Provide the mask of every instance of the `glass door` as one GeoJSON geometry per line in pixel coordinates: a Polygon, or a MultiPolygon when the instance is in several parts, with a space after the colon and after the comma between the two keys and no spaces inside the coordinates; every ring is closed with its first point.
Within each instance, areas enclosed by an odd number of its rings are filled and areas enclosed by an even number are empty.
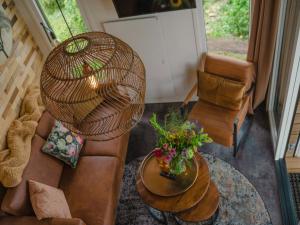
{"type": "Polygon", "coordinates": [[[270,123],[272,134],[274,149],[278,149],[277,144],[279,140],[279,133],[285,125],[283,122],[283,115],[284,109],[291,99],[287,99],[288,92],[290,88],[291,77],[293,64],[293,59],[295,55],[299,27],[300,21],[300,2],[296,0],[290,0],[286,1],[281,1],[281,10],[279,23],[279,27],[277,36],[277,40],[274,63],[273,64],[273,74],[270,83],[269,94],[268,99],[267,108],[269,115],[270,123]]]}
{"type": "Polygon", "coordinates": [[[71,37],[71,33],[74,35],[88,31],[86,23],[87,21],[86,17],[83,17],[81,13],[81,7],[78,5],[76,0],[27,0],[25,1],[19,0],[17,6],[20,13],[23,17],[35,39],[42,51],[45,56],[49,54],[49,53],[58,43],[63,41],[70,37],[71,37]]]}
{"type": "Polygon", "coordinates": [[[60,42],[65,40],[71,37],[71,33],[74,35],[88,31],[84,22],[77,4],[76,0],[35,0],[38,7],[45,20],[46,24],[42,24],[45,30],[49,31],[51,38],[56,38],[60,42]],[[65,19],[67,22],[66,24],[65,19]]]}
{"type": "Polygon", "coordinates": [[[88,31],[87,27],[82,16],[78,5],[76,0],[30,0],[25,2],[31,12],[34,12],[32,16],[35,22],[40,25],[39,29],[40,28],[48,38],[48,40],[53,47],[59,42],[61,42],[69,38],[74,35],[88,31]]]}
{"type": "Polygon", "coordinates": [[[245,60],[247,55],[249,34],[250,22],[250,13],[251,7],[250,0],[227,1],[221,0],[203,0],[203,7],[205,23],[207,46],[208,52],[233,57],[239,59],[245,60]]]}
{"type": "Polygon", "coordinates": [[[283,224],[288,225],[297,225],[299,218],[300,201],[300,161],[298,148],[300,149],[299,137],[300,127],[299,86],[300,88],[300,1],[296,0],[290,0],[286,1],[281,1],[281,9],[279,27],[277,38],[277,43],[274,62],[272,79],[270,83],[268,101],[267,105],[275,152],[275,162],[277,174],[280,197],[282,208],[283,224]]]}
{"type": "Polygon", "coordinates": [[[291,188],[290,193],[291,200],[295,209],[296,214],[298,222],[300,219],[300,122],[299,124],[300,116],[300,105],[299,92],[298,95],[297,100],[293,116],[292,124],[289,135],[288,140],[288,145],[287,145],[284,157],[285,165],[287,171],[288,179],[291,188]]]}

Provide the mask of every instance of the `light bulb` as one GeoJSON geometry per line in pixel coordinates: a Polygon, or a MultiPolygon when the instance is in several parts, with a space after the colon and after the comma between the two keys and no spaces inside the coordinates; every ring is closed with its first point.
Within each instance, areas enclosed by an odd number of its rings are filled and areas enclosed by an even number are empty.
{"type": "Polygon", "coordinates": [[[94,75],[92,76],[91,76],[87,79],[89,79],[89,85],[90,85],[92,89],[97,89],[99,85],[99,82],[98,84],[97,80],[94,75]]]}

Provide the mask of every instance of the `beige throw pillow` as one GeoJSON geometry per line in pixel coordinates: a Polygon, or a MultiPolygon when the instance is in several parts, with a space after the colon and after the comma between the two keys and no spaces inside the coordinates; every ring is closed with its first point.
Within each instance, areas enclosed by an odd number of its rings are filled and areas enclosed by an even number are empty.
{"type": "Polygon", "coordinates": [[[72,218],[69,207],[66,200],[65,196],[62,190],[44,184],[30,180],[29,181],[29,188],[31,204],[34,211],[38,219],[39,220],[47,218],[72,218]]]}

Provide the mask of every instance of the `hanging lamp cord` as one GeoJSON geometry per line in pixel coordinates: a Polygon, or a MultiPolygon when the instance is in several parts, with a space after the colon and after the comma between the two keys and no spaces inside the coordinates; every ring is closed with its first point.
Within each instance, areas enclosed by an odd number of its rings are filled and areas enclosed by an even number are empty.
{"type": "Polygon", "coordinates": [[[76,41],[73,34],[71,29],[62,10],[61,6],[58,1],[59,0],[56,0],[56,3],[63,18],[64,22],[65,22],[69,32],[73,40],[78,51],[80,51],[80,49],[77,42],[76,41]]]}

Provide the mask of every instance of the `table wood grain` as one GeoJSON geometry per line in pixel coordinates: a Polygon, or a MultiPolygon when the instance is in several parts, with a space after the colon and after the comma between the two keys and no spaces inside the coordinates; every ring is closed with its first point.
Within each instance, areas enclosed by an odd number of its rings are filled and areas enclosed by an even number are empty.
{"type": "Polygon", "coordinates": [[[199,222],[203,221],[208,220],[214,215],[218,208],[220,199],[218,190],[216,186],[213,182],[210,182],[210,185],[208,190],[205,196],[204,197],[197,205],[186,211],[176,214],[177,217],[182,220],[188,222],[199,222]]]}
{"type": "Polygon", "coordinates": [[[206,160],[198,154],[196,154],[196,158],[198,162],[199,170],[198,176],[196,181],[194,185],[184,193],[176,196],[170,197],[164,197],[156,195],[147,190],[147,189],[143,184],[139,171],[136,178],[136,188],[138,193],[145,204],[155,209],[165,212],[178,213],[189,209],[193,207],[202,200],[205,196],[208,189],[210,185],[210,179],[209,170],[206,160]]]}

